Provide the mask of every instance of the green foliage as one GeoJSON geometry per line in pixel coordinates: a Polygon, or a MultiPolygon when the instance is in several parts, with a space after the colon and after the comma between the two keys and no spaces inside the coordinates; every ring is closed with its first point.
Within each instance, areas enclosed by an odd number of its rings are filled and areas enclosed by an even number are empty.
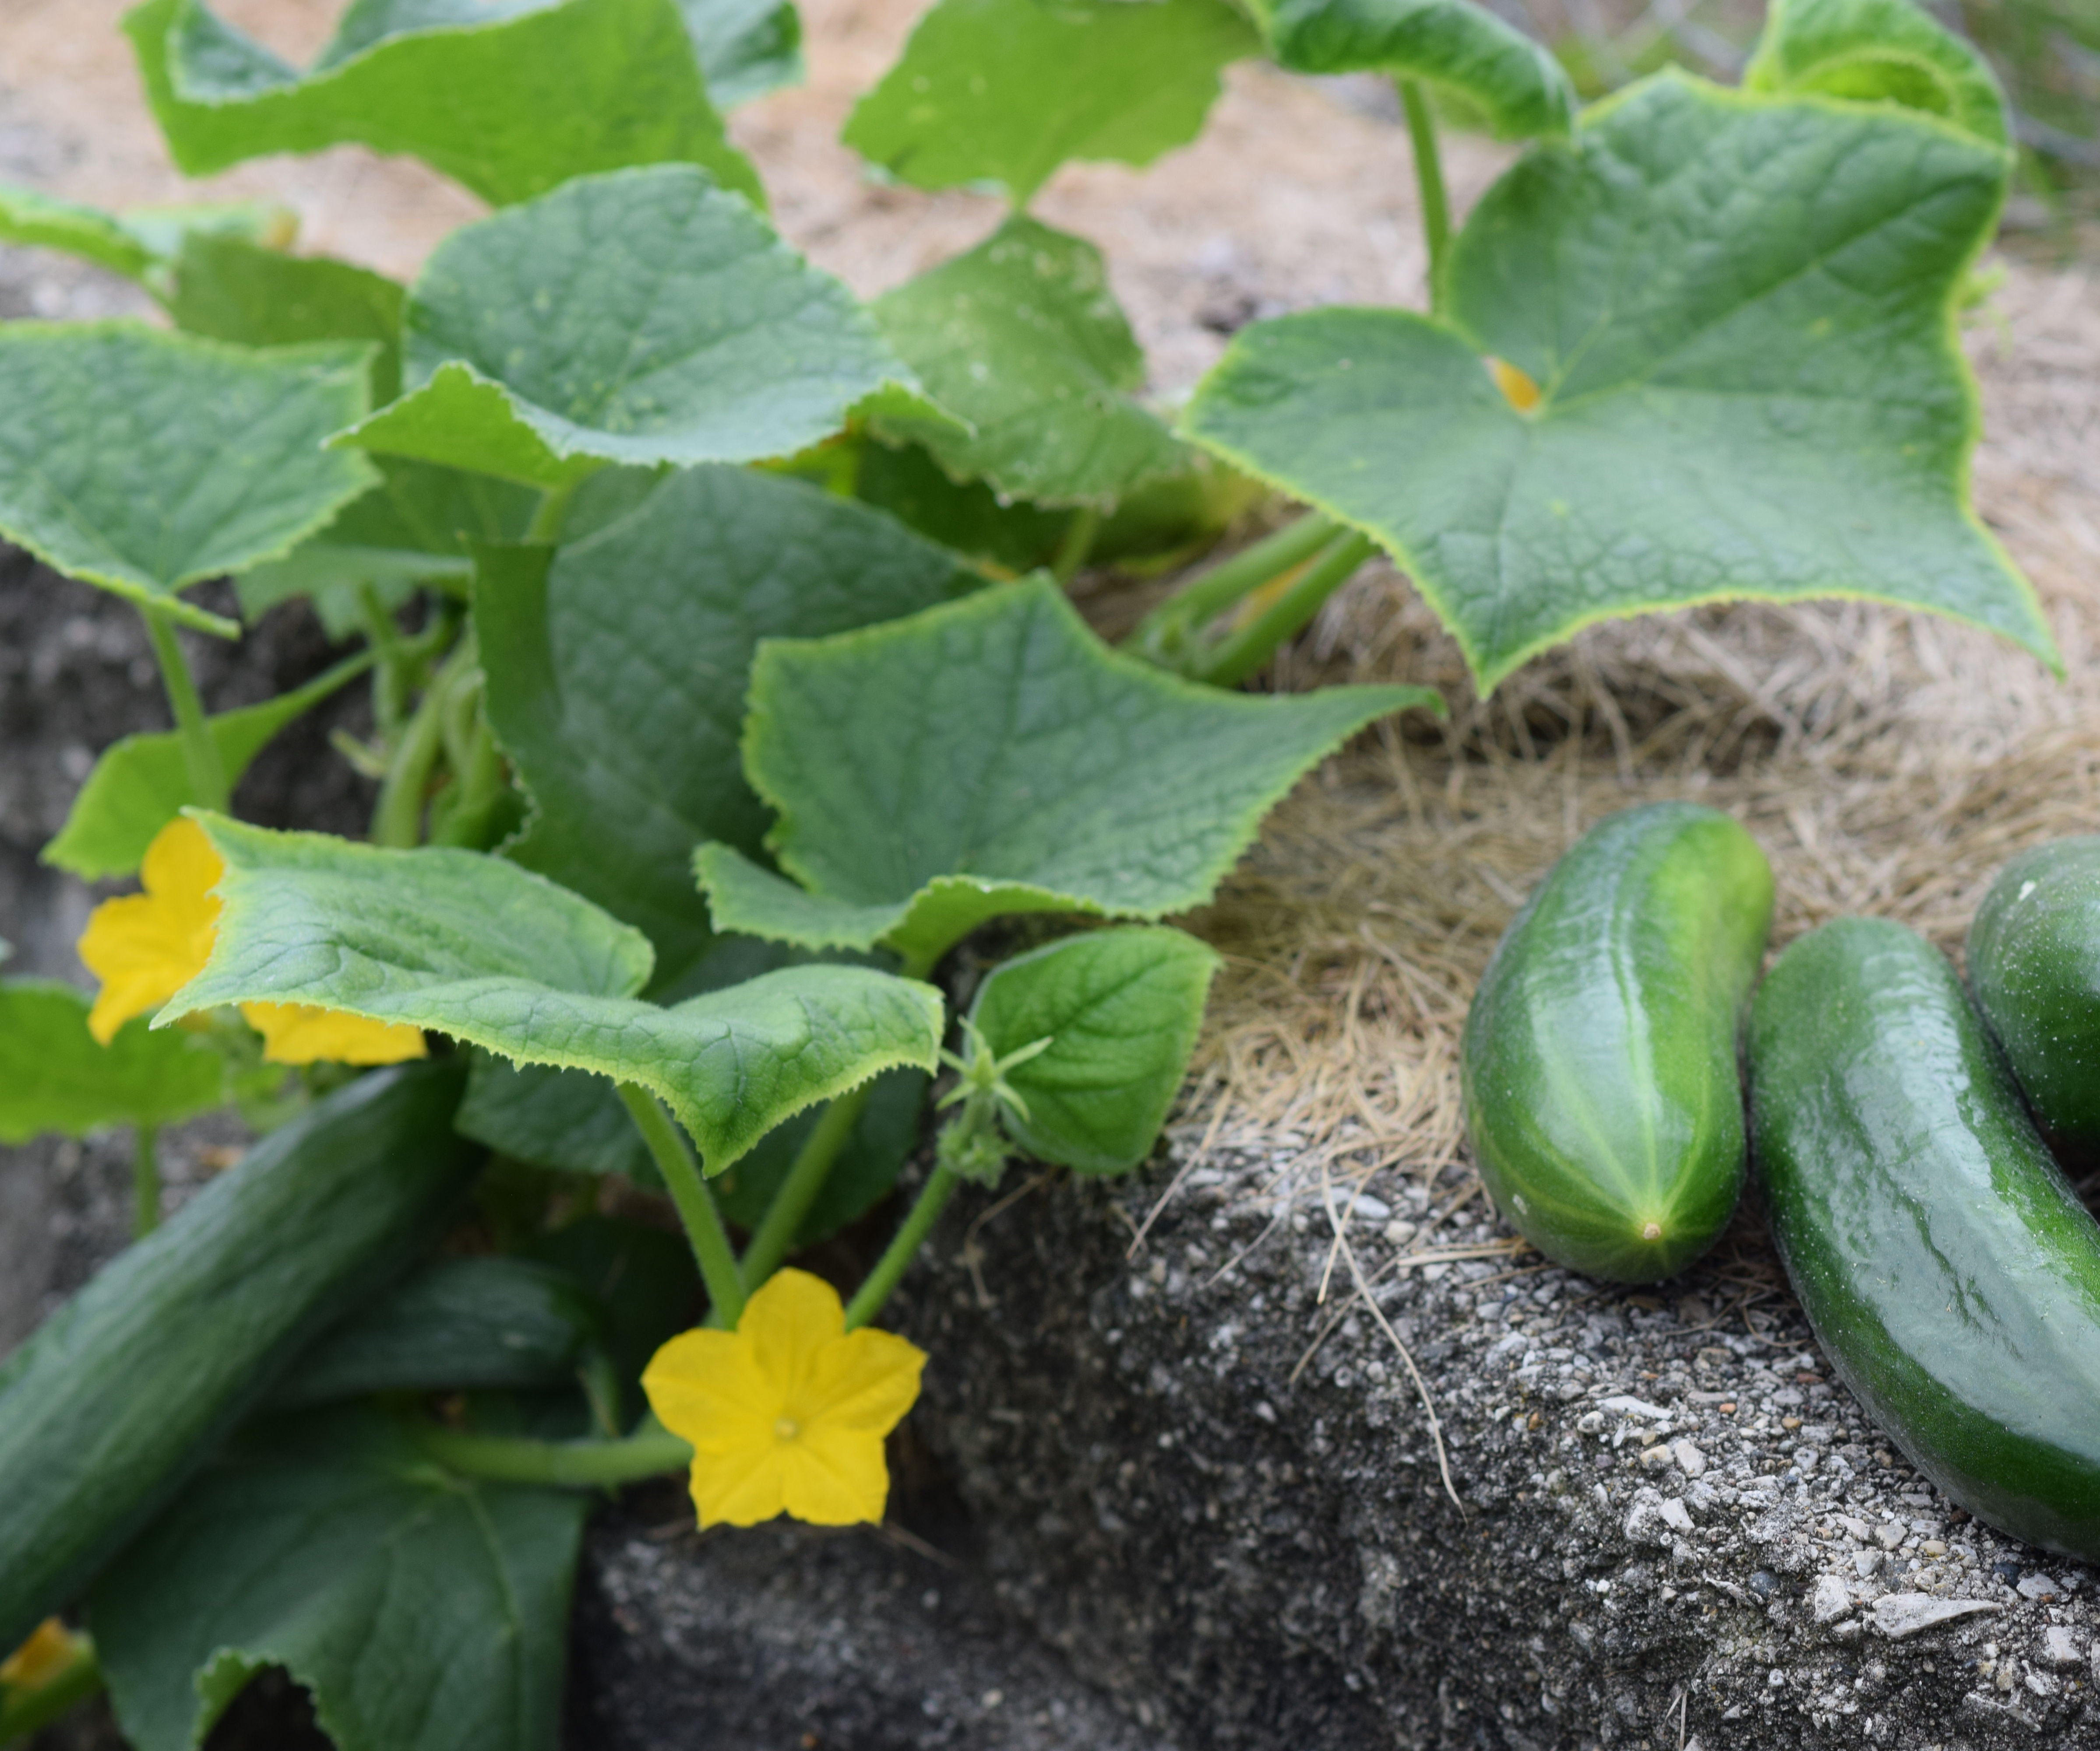
{"type": "Polygon", "coordinates": [[[105,1048],[86,1030],[90,1000],[75,987],[54,981],[0,980],[0,1144],[19,1144],[46,1131],[77,1136],[112,1124],[161,1126],[217,1108],[223,1098],[223,1067],[219,1054],[192,1034],[150,1032],[142,1020],[124,1025],[105,1048]]]}
{"type": "Polygon", "coordinates": [[[928,189],[982,183],[1002,185],[1017,205],[1025,205],[1061,163],[1075,159],[1145,164],[1195,137],[1219,89],[1219,71],[1229,62],[1260,52],[1260,41],[1242,13],[1220,0],[942,0],[919,22],[900,60],[854,109],[842,136],[846,143],[899,179],[928,189]]]}
{"type": "Polygon", "coordinates": [[[200,177],[267,153],[311,152],[349,140],[421,159],[496,206],[532,198],[573,176],[640,164],[679,161],[703,165],[726,185],[759,197],[755,173],[725,139],[677,7],[668,0],[505,0],[495,7],[462,7],[448,0],[364,0],[344,14],[335,37],[303,75],[218,18],[199,0],[147,0],[126,16],[150,102],[178,166],[200,177]]]}
{"type": "Polygon", "coordinates": [[[981,245],[879,298],[872,307],[885,336],[940,404],[968,421],[974,431],[930,442],[929,448],[956,480],[981,479],[996,492],[1053,505],[1111,503],[1134,486],[1182,465],[1182,447],[1160,422],[1130,398],[1145,384],[1145,359],[1108,286],[1104,261],[1093,245],[1017,214],[981,245]]]}
{"type": "Polygon", "coordinates": [[[726,110],[802,79],[801,20],[791,0],[677,0],[693,46],[704,71],[708,95],[717,107],[726,110]]]}
{"type": "Polygon", "coordinates": [[[990,1052],[1002,1059],[1040,1039],[1049,1043],[1042,1051],[1008,1070],[1004,1078],[1026,1110],[1005,1114],[1004,1125],[1018,1145],[1039,1158],[1096,1175],[1126,1171],[1149,1155],[1181,1083],[1200,1029],[1207,990],[1221,958],[1207,946],[1175,928],[1139,926],[1086,933],[1008,960],[993,970],[980,988],[970,1016],[990,1052]]]}
{"type": "Polygon", "coordinates": [[[379,343],[373,364],[373,401],[382,404],[399,393],[400,329],[404,289],[390,279],[351,264],[323,258],[292,256],[238,236],[194,231],[184,237],[165,305],[176,326],[194,333],[251,346],[272,346],[330,339],[362,340],[379,343]]]}
{"type": "Polygon", "coordinates": [[[1974,386],[1952,338],[1952,298],[1995,219],[2005,183],[2005,157],[1941,124],[1892,111],[1739,96],[1672,73],[1644,82],[1597,112],[1573,146],[1537,148],[1489,192],[1455,243],[1434,320],[1396,311],[1329,310],[1281,318],[1244,330],[1190,407],[1186,426],[1197,440],[1371,534],[1395,554],[1457,638],[1483,688],[1594,620],[1719,598],[1863,596],[1968,618],[2058,662],[2032,590],[1968,507],[1965,465],[1977,430],[1974,386]],[[1542,399],[1524,413],[1496,390],[1484,354],[1527,373],[1542,399]]]}
{"type": "Polygon", "coordinates": [[[1979,52],[1908,0],[1772,0],[1755,55],[1744,73],[1744,89],[1754,91],[1811,93],[1862,102],[1889,102],[1936,115],[1986,143],[2002,148],[2009,139],[2004,98],[1995,77],[1979,52]]]}
{"type": "MultiPolygon", "coordinates": [[[[152,732],[126,736],[102,752],[74,800],[61,831],[42,848],[42,861],[91,881],[135,874],[154,836],[186,806],[198,802],[178,732],[152,732]]],[[[214,716],[208,722],[230,784],[237,784],[243,772],[280,730],[370,666],[368,659],[355,658],[338,665],[304,686],[255,705],[214,716]]]]}
{"type": "Polygon", "coordinates": [[[507,853],[649,933],[663,980],[677,980],[712,942],[704,905],[692,884],[690,860],[695,843],[717,839],[756,854],[765,827],[765,812],[743,779],[736,760],[752,654],[760,639],[788,634],[816,637],[909,614],[958,594],[977,582],[954,558],[876,512],[801,483],[740,470],[710,466],[670,475],[624,515],[562,548],[549,567],[545,551],[492,555],[476,590],[475,620],[489,673],[490,717],[535,805],[527,828],[507,853]]]}
{"type": "Polygon", "coordinates": [[[1432,82],[1461,95],[1504,139],[1565,135],[1573,127],[1576,95],[1568,78],[1549,50],[1471,0],[1255,0],[1277,60],[1294,71],[1321,75],[1372,69],[1432,82]]]}
{"type": "Polygon", "coordinates": [[[63,325],[12,322],[0,328],[0,531],[55,567],[204,629],[231,635],[235,624],[179,598],[184,586],[284,554],[372,484],[375,474],[363,457],[322,449],[326,435],[355,419],[365,407],[366,348],[325,344],[259,353],[115,322],[63,325]]]}
{"type": "Polygon", "coordinates": [[[791,252],[750,206],[690,166],[661,165],[576,179],[540,199],[459,230],[435,251],[412,291],[405,314],[408,395],[368,418],[342,441],[547,487],[565,484],[607,461],[644,465],[746,461],[792,453],[837,430],[860,404],[915,406],[909,376],[845,289],[791,252]]]}
{"type": "Polygon", "coordinates": [[[454,1123],[461,1134],[519,1161],[559,1171],[598,1175],[620,1175],[651,1188],[661,1184],[647,1151],[613,1084],[602,1077],[545,1065],[517,1064],[494,1053],[475,1052],[466,1090],[454,1123]]]}
{"type": "Polygon", "coordinates": [[[120,1725],[139,1751],[188,1751],[262,1668],[280,1665],[312,1693],[318,1721],[340,1751],[554,1751],[558,1744],[568,1606],[588,1494],[468,1481],[433,1467],[385,1411],[353,1406],[251,1428],[189,1487],[152,1529],[102,1577],[89,1597],[90,1620],[120,1725]]]}
{"type": "Polygon", "coordinates": [[[1389,712],[1440,703],[1428,690],[1403,687],[1337,688],[1307,696],[1250,699],[1195,686],[1103,648],[1053,585],[1039,580],[997,589],[897,623],[822,640],[770,642],[755,662],[743,758],[748,778],[781,816],[767,843],[792,882],[768,873],[725,844],[703,846],[698,864],[717,927],[815,946],[890,946],[923,965],[988,917],[1015,911],[1074,911],[1156,918],[1202,902],[1251,839],[1261,817],[1308,767],[1354,730],[1389,712]]]}
{"type": "Polygon", "coordinates": [[[646,1087],[668,1104],[698,1145],[710,1172],[721,1172],[782,1120],[896,1065],[932,1068],[942,1008],[932,989],[858,967],[793,967],[666,1008],[636,1000],[655,960],[646,939],[584,899],[498,858],[439,849],[387,851],[318,834],[272,832],[205,815],[199,819],[226,862],[217,946],[205,970],[169,1001],[161,1021],[220,1004],[252,1001],[308,1003],[439,1031],[520,1061],[581,1069],[646,1087]]]}
{"type": "Polygon", "coordinates": [[[172,262],[192,237],[211,236],[261,240],[282,231],[289,217],[284,210],[267,203],[245,202],[143,210],[117,214],[29,188],[0,184],[0,241],[64,251],[158,290],[172,262]]]}

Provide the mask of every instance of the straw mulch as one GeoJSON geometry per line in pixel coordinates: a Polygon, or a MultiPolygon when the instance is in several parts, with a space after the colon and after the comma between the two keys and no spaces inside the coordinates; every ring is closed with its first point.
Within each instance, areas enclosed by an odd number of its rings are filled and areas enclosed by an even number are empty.
{"type": "Polygon", "coordinates": [[[1454,647],[1402,579],[1390,571],[1361,576],[1278,666],[1277,685],[1392,678],[1433,683],[1453,705],[1440,730],[1417,713],[1333,761],[1273,815],[1257,848],[1193,926],[1226,953],[1185,1121],[1214,1140],[1345,1156],[1359,1172],[1383,1165],[1435,1173],[1463,1157],[1456,1052],[1467,1006],[1495,941],[1525,895],[1578,835],[1604,814],[1644,801],[1691,797],[1736,814],[1766,849],[1779,881],[1773,948],[1833,915],[1866,912],[1901,920],[1957,955],[1974,905],[2006,858],[2035,842],[2100,829],[2100,274],[2090,262],[2066,269],[2018,265],[1970,338],[1985,396],[1987,439],[1975,464],[1977,506],[2036,584],[2067,663],[2061,684],[2025,654],[1955,623],[1855,603],[1699,610],[1598,628],[1519,673],[1485,702],[1474,696],[1454,647]]]}

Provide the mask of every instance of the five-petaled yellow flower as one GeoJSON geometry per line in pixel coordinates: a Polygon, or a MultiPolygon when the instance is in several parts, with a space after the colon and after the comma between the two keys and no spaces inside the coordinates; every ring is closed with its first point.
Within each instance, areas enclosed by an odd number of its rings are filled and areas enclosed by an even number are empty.
{"type": "Polygon", "coordinates": [[[883,1440],[917,1397],[925,1353],[899,1336],[868,1328],[846,1333],[841,1301],[830,1285],[805,1272],[785,1268],[750,1297],[735,1331],[694,1330],[672,1339],[656,1353],[642,1382],[660,1422],[695,1448],[690,1484],[701,1525],[752,1525],[783,1513],[814,1524],[835,1525],[882,1519],[889,1485],[883,1440]]]}
{"type": "MultiPolygon", "coordinates": [[[[106,901],[96,907],[77,947],[83,962],[102,983],[89,1017],[90,1032],[106,1046],[126,1021],[157,1009],[204,968],[215,943],[221,903],[211,892],[224,872],[223,862],[200,826],[179,816],[159,832],[145,853],[141,869],[143,893],[106,901]]],[[[305,1064],[324,1060],[355,1065],[386,1064],[426,1056],[427,1047],[420,1030],[309,1005],[252,1003],[240,1005],[242,1016],[263,1035],[266,1057],[275,1063],[305,1064]]]]}

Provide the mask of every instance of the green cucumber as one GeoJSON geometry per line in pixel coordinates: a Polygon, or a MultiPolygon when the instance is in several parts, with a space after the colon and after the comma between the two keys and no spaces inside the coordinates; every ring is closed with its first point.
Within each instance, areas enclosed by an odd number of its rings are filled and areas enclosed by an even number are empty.
{"type": "Polygon", "coordinates": [[[1972,923],[1967,945],[1968,970],[1974,993],[2040,1125],[2059,1147],[2086,1157],[2100,1149],[2100,837],[2084,836],[2044,845],[2014,858],[1992,884],[1972,923]]]}
{"type": "Polygon", "coordinates": [[[1788,948],[1767,978],[1753,1008],[1749,1056],[1754,1150],[1775,1240],[1791,1281],[1829,1361],[1871,1416],[1948,1496],[2002,1532],[2087,1561],[2100,1559],[2100,1230],[2051,1159],[1976,1011],[1943,955],[1908,929],[1888,921],[1846,919],[1827,924],[1788,948]]]}
{"type": "Polygon", "coordinates": [[[1465,1110],[1481,1178],[1506,1217],[1549,1259],[1599,1277],[1628,1281],[1656,1281],[1677,1272],[1710,1245],[1734,1211],[1746,1157],[1736,1039],[1744,1005],[1764,948],[1774,895],[1771,869],[1755,841],[1732,818],[1698,804],[1662,803],[1631,809],[1603,820],[1564,855],[1507,928],[1489,964],[1467,1017],[1461,1052],[1465,1110]]]}
{"type": "Polygon", "coordinates": [[[43,1617],[65,1603],[173,1493],[318,1331],[403,1270],[435,1234],[483,1155],[451,1130],[462,1078],[455,1065],[432,1064],[368,1076],[336,1092],[265,1140],[151,1236],[118,1256],[27,1341],[9,1365],[0,1416],[0,1649],[18,1646],[43,1617]]]}

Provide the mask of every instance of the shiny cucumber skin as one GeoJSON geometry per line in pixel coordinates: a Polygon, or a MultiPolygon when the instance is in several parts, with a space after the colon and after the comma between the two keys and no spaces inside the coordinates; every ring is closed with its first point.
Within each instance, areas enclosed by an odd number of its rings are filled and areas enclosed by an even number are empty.
{"type": "Polygon", "coordinates": [[[1764,949],[1774,894],[1770,867],[1751,836],[1731,817],[1698,804],[1661,803],[1629,809],[1602,820],[1564,855],[1512,922],[1495,950],[1467,1018],[1461,1055],[1465,1110],[1480,1175],[1504,1215],[1549,1259],[1598,1277],[1635,1283],[1669,1277],[1705,1250],[1728,1221],[1740,1195],[1746,1156],[1736,1040],[1744,1006],[1764,949]]]}
{"type": "Polygon", "coordinates": [[[0,1395],[0,1648],[18,1646],[44,1616],[65,1604],[170,1496],[320,1330],[397,1277],[436,1236],[484,1154],[450,1130],[464,1078],[457,1060],[369,1074],[337,1092],[263,1140],[153,1233],[113,1259],[11,1356],[0,1395]]]}
{"type": "Polygon", "coordinates": [[[2038,1121],[2058,1148],[2086,1158],[2100,1152],[2100,837],[2082,836],[2044,845],[2013,859],[1992,884],[1973,921],[1966,945],[1970,986],[2038,1121]]]}
{"type": "Polygon", "coordinates": [[[1875,1420],[1949,1497],[2001,1532],[2087,1561],[2100,1559],[2100,1228],[2072,1192],[2037,1133],[1979,1014],[1943,955],[1908,930],[1888,921],[1846,918],[1826,925],[1789,946],[1767,976],[1753,1008],[1749,1055],[1754,1153],[1775,1240],[1793,1285],[1833,1365],[1875,1420]]]}

